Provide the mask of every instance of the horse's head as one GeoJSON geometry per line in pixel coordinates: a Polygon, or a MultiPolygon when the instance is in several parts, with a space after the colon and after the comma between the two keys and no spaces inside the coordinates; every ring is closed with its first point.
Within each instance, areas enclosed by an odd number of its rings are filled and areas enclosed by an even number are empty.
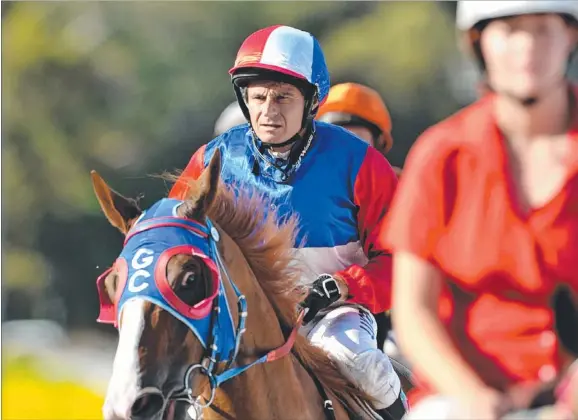
{"type": "Polygon", "coordinates": [[[205,215],[217,195],[220,172],[220,154],[216,153],[209,166],[196,183],[195,192],[189,201],[162,199],[145,211],[141,211],[135,201],[124,197],[112,190],[96,172],[92,172],[93,186],[101,208],[111,224],[119,229],[124,236],[124,247],[113,266],[98,279],[97,283],[101,305],[99,322],[114,323],[119,329],[119,339],[104,409],[104,417],[108,419],[160,419],[166,410],[168,400],[183,389],[184,380],[190,378],[190,368],[212,357],[226,361],[238,346],[231,310],[236,317],[238,308],[229,308],[226,299],[232,292],[221,284],[222,265],[217,249],[220,233],[205,215]]]}

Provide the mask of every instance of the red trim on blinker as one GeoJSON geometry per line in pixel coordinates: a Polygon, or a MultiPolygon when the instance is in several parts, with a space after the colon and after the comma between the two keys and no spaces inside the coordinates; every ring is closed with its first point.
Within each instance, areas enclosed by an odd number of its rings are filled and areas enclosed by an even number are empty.
{"type": "MultiPolygon", "coordinates": [[[[192,226],[182,223],[171,222],[171,220],[178,220],[182,221],[183,218],[173,217],[160,217],[146,220],[147,225],[145,225],[146,227],[142,229],[138,229],[138,223],[129,233],[125,238],[123,246],[126,246],[127,242],[135,235],[146,231],[152,229],[160,228],[165,227],[176,227],[185,229],[190,231],[203,238],[207,238],[208,236],[205,232],[192,226]],[[157,224],[152,224],[148,225],[151,221],[155,221],[157,220],[167,220],[169,221],[157,224]]],[[[199,223],[191,219],[184,219],[190,222],[199,223]]]]}
{"type": "Polygon", "coordinates": [[[124,258],[118,258],[115,263],[97,278],[97,288],[99,296],[100,312],[97,321],[101,323],[110,323],[117,327],[117,318],[118,310],[117,306],[123,291],[126,285],[128,274],[128,264],[124,258]],[[110,298],[106,290],[105,280],[110,273],[115,269],[118,280],[115,291],[114,302],[111,302],[110,298]]]}
{"type": "Polygon", "coordinates": [[[220,278],[218,269],[215,263],[199,249],[190,245],[182,245],[165,250],[160,256],[155,267],[154,278],[157,288],[163,297],[171,307],[175,309],[178,313],[187,318],[202,319],[208,316],[211,310],[213,301],[216,297],[219,290],[220,278]],[[210,296],[192,306],[188,305],[177,296],[170,284],[167,277],[167,265],[170,258],[177,254],[189,254],[202,259],[209,269],[212,275],[212,292],[210,296]]]}
{"type": "Polygon", "coordinates": [[[117,271],[118,281],[116,287],[114,305],[114,311],[115,315],[114,322],[114,326],[118,328],[118,304],[126,285],[128,278],[128,265],[127,261],[123,258],[118,258],[115,262],[115,266],[117,267],[117,271]]]}

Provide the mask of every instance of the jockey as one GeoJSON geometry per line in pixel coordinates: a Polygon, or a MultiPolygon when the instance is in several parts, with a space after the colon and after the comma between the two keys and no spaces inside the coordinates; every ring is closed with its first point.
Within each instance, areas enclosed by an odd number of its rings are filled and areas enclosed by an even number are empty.
{"type": "Polygon", "coordinates": [[[517,406],[507,392],[511,387],[551,381],[564,371],[572,359],[560,348],[554,329],[551,298],[558,284],[567,284],[578,298],[578,114],[578,86],[572,85],[566,75],[569,59],[578,46],[578,1],[536,0],[528,1],[458,1],[457,25],[468,49],[481,67],[487,88],[481,99],[426,131],[411,148],[388,220],[386,240],[394,251],[394,323],[401,348],[412,364],[424,396],[419,402],[410,397],[413,409],[408,418],[430,419],[455,418],[497,419],[517,406]]]}
{"type": "Polygon", "coordinates": [[[238,125],[244,124],[248,123],[237,101],[234,101],[226,107],[220,115],[215,124],[214,131],[214,136],[219,136],[230,129],[238,125]]]}
{"type": "MultiPolygon", "coordinates": [[[[378,92],[366,86],[355,83],[344,83],[333,86],[330,90],[327,99],[320,107],[316,119],[325,122],[341,126],[347,129],[353,133],[385,155],[393,147],[393,138],[391,134],[392,124],[389,111],[378,92]]],[[[401,168],[393,167],[397,175],[401,174],[401,168]]]]}
{"type": "MultiPolygon", "coordinates": [[[[317,120],[341,126],[356,135],[379,151],[385,156],[392,147],[394,142],[391,134],[392,124],[391,117],[388,109],[378,92],[366,86],[355,83],[343,83],[334,86],[330,89],[327,99],[320,107],[316,117],[317,120]]],[[[383,349],[390,356],[400,357],[395,341],[394,334],[391,328],[390,313],[376,314],[378,346],[383,349]]],[[[398,178],[401,173],[401,168],[393,166],[398,178]]]]}
{"type": "Polygon", "coordinates": [[[389,252],[381,243],[385,210],[389,207],[397,182],[395,173],[383,155],[347,131],[330,124],[314,121],[319,105],[326,99],[330,84],[328,71],[320,44],[311,34],[288,26],[278,25],[259,30],[248,37],[241,46],[230,74],[239,105],[248,123],[231,129],[197,150],[182,175],[170,191],[170,197],[183,199],[187,189],[187,178],[197,178],[209,162],[215,150],[219,149],[223,160],[221,177],[226,184],[240,183],[254,188],[267,198],[271,209],[282,218],[292,214],[299,215],[300,227],[296,240],[296,261],[303,269],[303,283],[311,286],[303,305],[309,308],[305,320],[305,332],[312,343],[324,349],[341,368],[342,372],[374,399],[374,408],[384,418],[390,413],[399,419],[405,411],[405,399],[399,379],[386,355],[377,349],[375,321],[369,312],[378,313],[389,309],[391,294],[390,282],[391,262],[389,252]]]}

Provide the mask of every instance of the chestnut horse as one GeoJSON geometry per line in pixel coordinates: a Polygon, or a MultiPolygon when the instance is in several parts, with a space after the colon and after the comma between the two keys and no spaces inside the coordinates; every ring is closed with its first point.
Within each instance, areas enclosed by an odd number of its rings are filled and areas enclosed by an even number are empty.
{"type": "Polygon", "coordinates": [[[367,396],[343,377],[323,351],[311,345],[297,333],[302,315],[298,315],[297,307],[302,296],[296,290],[300,273],[291,264],[296,225],[296,218],[280,223],[274,214],[264,214],[264,201],[259,197],[224,186],[220,181],[220,154],[216,153],[208,167],[198,181],[192,181],[190,195],[186,201],[162,199],[145,211],[141,211],[136,202],[114,192],[96,172],[92,172],[93,186],[101,208],[111,224],[120,230],[125,238],[122,253],[111,268],[97,280],[101,303],[100,322],[114,323],[119,332],[119,340],[103,411],[105,419],[170,419],[185,418],[187,407],[192,418],[218,419],[371,419],[377,416],[366,406],[367,396]]]}

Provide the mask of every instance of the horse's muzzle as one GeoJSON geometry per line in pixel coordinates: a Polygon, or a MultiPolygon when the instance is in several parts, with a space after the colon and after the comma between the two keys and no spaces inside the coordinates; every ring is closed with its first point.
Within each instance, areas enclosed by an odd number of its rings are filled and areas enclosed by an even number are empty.
{"type": "Polygon", "coordinates": [[[165,405],[165,399],[161,391],[157,388],[147,387],[140,391],[132,405],[131,410],[130,417],[132,420],[151,419],[156,418],[161,416],[165,405]]]}
{"type": "Polygon", "coordinates": [[[165,399],[162,393],[158,388],[152,387],[146,387],[139,391],[132,403],[128,401],[122,404],[112,404],[109,402],[105,402],[103,413],[105,420],[128,420],[161,419],[165,406],[165,399]]]}

